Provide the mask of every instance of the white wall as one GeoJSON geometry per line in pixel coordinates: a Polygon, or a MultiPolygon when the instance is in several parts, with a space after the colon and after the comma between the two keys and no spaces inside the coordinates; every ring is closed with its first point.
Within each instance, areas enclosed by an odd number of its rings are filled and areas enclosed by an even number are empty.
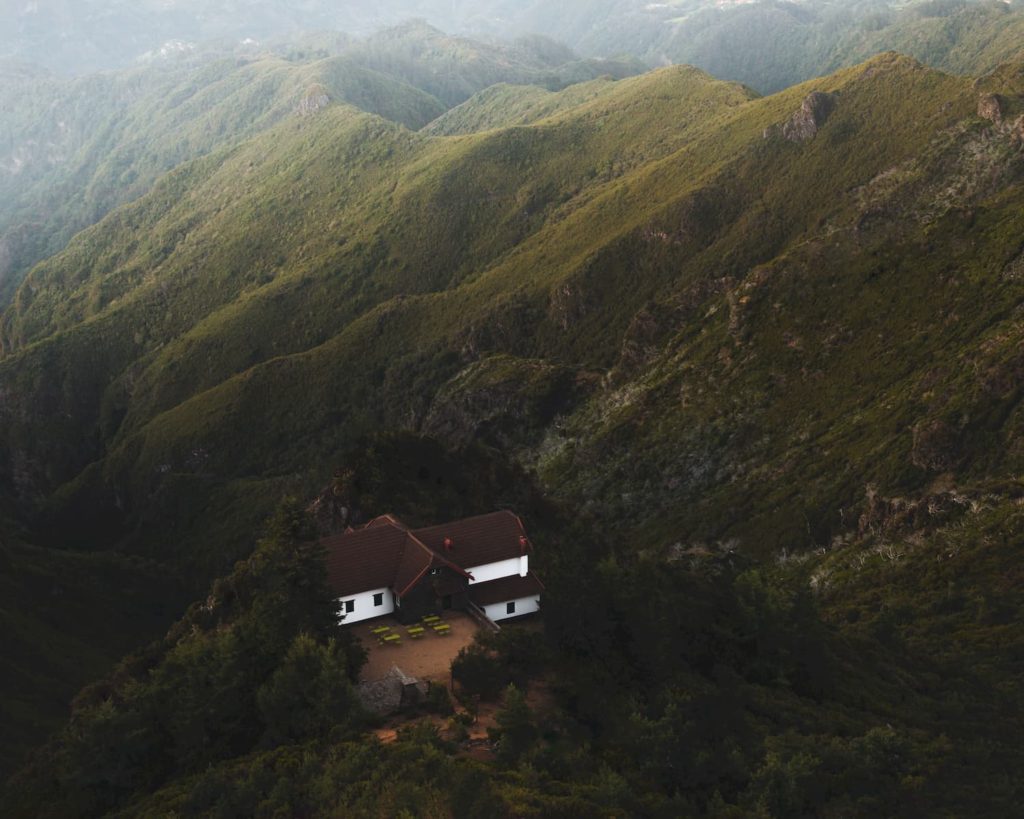
{"type": "Polygon", "coordinates": [[[514,601],[510,601],[488,605],[482,607],[489,618],[493,621],[498,621],[531,613],[538,611],[540,607],[540,595],[534,595],[526,598],[520,598],[514,601]],[[515,612],[511,614],[507,613],[507,602],[515,602],[515,612]]]}
{"type": "Polygon", "coordinates": [[[466,567],[467,571],[474,576],[469,585],[516,575],[525,577],[528,572],[528,556],[524,556],[474,567],[466,567]]]}
{"type": "Polygon", "coordinates": [[[342,623],[347,625],[364,620],[393,613],[395,609],[393,594],[390,589],[384,588],[339,598],[340,612],[343,616],[342,623]],[[373,597],[379,593],[383,594],[383,606],[374,606],[373,597]],[[354,609],[351,613],[345,614],[345,601],[354,601],[354,609]]]}

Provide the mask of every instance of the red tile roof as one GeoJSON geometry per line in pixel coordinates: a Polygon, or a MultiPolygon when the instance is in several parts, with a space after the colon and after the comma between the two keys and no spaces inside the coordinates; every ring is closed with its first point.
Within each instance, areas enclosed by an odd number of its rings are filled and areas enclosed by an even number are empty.
{"type": "Polygon", "coordinates": [[[463,576],[469,576],[460,566],[427,546],[396,519],[389,515],[376,518],[363,528],[348,531],[321,541],[327,552],[328,582],[339,597],[384,588],[392,588],[401,599],[433,568],[446,567],[463,576]]]}
{"type": "Polygon", "coordinates": [[[501,511],[416,530],[412,532],[420,541],[466,569],[518,557],[531,552],[532,548],[520,519],[510,511],[501,511]],[[451,541],[449,550],[445,544],[446,538],[451,541]]]}
{"type": "Polygon", "coordinates": [[[395,527],[382,526],[349,531],[323,540],[322,544],[327,551],[327,568],[329,585],[341,596],[390,587],[398,565],[405,552],[407,533],[395,527]]]}
{"type": "Polygon", "coordinates": [[[528,597],[540,594],[544,589],[543,583],[530,571],[525,578],[516,575],[482,583],[471,585],[469,591],[470,597],[476,604],[481,606],[495,604],[528,597]]]}

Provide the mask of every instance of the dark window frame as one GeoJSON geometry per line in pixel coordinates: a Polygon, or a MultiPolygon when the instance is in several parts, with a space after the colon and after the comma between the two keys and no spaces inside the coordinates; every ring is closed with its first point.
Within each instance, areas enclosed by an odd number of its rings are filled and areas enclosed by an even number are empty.
{"type": "Polygon", "coordinates": [[[378,607],[383,606],[383,602],[384,594],[382,593],[376,593],[373,597],[373,603],[374,607],[378,607]]]}
{"type": "Polygon", "coordinates": [[[514,614],[516,610],[516,601],[511,601],[506,603],[506,614],[514,614]]]}
{"type": "Polygon", "coordinates": [[[354,612],[355,608],[355,600],[348,600],[344,602],[344,613],[349,614],[354,612]]]}

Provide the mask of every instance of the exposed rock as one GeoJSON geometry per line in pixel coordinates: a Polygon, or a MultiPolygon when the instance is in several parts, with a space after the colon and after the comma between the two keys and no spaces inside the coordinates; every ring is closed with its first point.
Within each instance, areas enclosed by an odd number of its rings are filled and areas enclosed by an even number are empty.
{"type": "Polygon", "coordinates": [[[393,666],[384,679],[360,683],[357,692],[361,702],[367,710],[381,716],[386,716],[407,708],[414,707],[423,701],[426,694],[427,683],[406,675],[398,666],[393,666]]]}
{"type": "Polygon", "coordinates": [[[664,327],[666,323],[665,310],[662,305],[650,304],[641,309],[634,317],[625,334],[619,359],[612,373],[613,384],[621,382],[656,358],[661,349],[658,343],[664,335],[664,327]]]}
{"type": "Polygon", "coordinates": [[[998,95],[990,93],[984,93],[979,96],[977,111],[978,116],[997,124],[1002,123],[1003,113],[1003,108],[1002,103],[998,95]]]}
{"type": "Polygon", "coordinates": [[[564,331],[568,330],[588,313],[590,307],[588,294],[584,289],[581,281],[565,281],[552,288],[549,305],[549,314],[552,320],[564,331]]]}
{"type": "Polygon", "coordinates": [[[306,509],[313,516],[319,536],[325,537],[342,532],[349,526],[353,524],[354,513],[343,487],[344,476],[339,472],[332,483],[323,489],[306,509]]]}
{"type": "Polygon", "coordinates": [[[1011,127],[1011,138],[1014,142],[1024,144],[1024,115],[1020,115],[1014,122],[1011,127]]]}
{"type": "Polygon", "coordinates": [[[1019,280],[1024,279],[1024,250],[1018,256],[1007,264],[1002,274],[1004,279],[1009,280],[1019,280]]]}
{"type": "MultiPolygon", "coordinates": [[[[866,491],[864,510],[858,521],[857,536],[862,537],[870,535],[895,535],[913,530],[917,531],[931,529],[948,522],[955,516],[976,507],[976,502],[953,488],[943,491],[929,493],[919,498],[884,497],[879,494],[876,487],[869,485],[866,491]]],[[[942,476],[947,484],[953,480],[950,476],[942,476]]]]}
{"type": "Polygon", "coordinates": [[[314,115],[325,108],[330,104],[330,97],[325,88],[321,86],[315,86],[308,90],[306,94],[296,107],[296,113],[302,116],[314,115]]]}
{"type": "Polygon", "coordinates": [[[736,284],[731,277],[702,279],[674,296],[668,302],[650,302],[638,311],[624,334],[621,352],[617,362],[610,372],[610,384],[621,385],[654,360],[664,351],[664,347],[678,330],[697,317],[702,307],[706,310],[708,301],[725,293],[736,284]]]}
{"type": "Polygon", "coordinates": [[[766,139],[780,135],[791,142],[803,142],[812,139],[834,110],[836,105],[836,95],[829,93],[816,91],[808,95],[804,100],[799,110],[792,115],[786,122],[765,129],[762,136],[766,139]]]}
{"type": "Polygon", "coordinates": [[[569,409],[580,390],[581,383],[570,370],[541,361],[518,359],[500,354],[472,364],[448,382],[437,395],[423,423],[422,431],[456,448],[463,447],[475,440],[483,440],[500,447],[514,447],[529,443],[556,415],[569,409]]]}

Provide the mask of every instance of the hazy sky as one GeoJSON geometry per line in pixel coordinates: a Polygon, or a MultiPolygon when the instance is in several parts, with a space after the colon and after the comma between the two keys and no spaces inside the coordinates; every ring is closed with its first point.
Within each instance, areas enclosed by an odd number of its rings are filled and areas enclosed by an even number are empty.
{"type": "Polygon", "coordinates": [[[571,44],[598,28],[617,26],[626,17],[630,24],[661,21],[687,7],[712,0],[674,0],[670,9],[664,4],[650,4],[638,0],[462,0],[222,0],[0,0],[0,57],[38,64],[63,72],[78,73],[125,65],[171,42],[174,49],[218,40],[222,45],[286,37],[301,31],[333,30],[360,35],[419,16],[445,31],[470,33],[511,38],[526,33],[543,33],[571,44]]]}

